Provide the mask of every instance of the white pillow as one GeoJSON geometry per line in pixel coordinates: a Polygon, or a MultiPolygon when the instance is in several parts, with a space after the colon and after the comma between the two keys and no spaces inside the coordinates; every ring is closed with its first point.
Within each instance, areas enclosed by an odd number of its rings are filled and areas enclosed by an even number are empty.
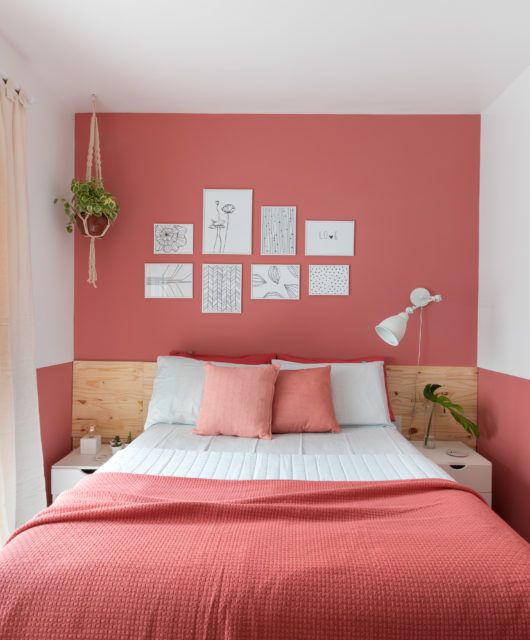
{"type": "Polygon", "coordinates": [[[280,365],[282,369],[302,369],[326,366],[327,364],[331,365],[331,378],[332,398],[337,421],[341,425],[373,425],[390,423],[384,375],[384,362],[339,363],[317,363],[313,364],[292,362],[281,360],[272,360],[274,364],[280,365]]]}
{"type": "MultiPolygon", "coordinates": [[[[157,361],[157,371],[153,385],[152,393],[144,430],[157,423],[196,424],[197,419],[202,399],[204,380],[204,366],[205,362],[178,356],[158,356],[157,361]]],[[[221,366],[261,366],[216,362],[215,364],[221,366]]]]}

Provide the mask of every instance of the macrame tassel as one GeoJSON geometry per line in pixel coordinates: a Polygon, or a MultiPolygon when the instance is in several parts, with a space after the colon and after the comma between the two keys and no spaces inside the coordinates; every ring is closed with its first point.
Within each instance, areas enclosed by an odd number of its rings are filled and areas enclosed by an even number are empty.
{"type": "Polygon", "coordinates": [[[88,278],[87,282],[93,285],[94,288],[97,288],[96,281],[97,281],[96,262],[95,243],[96,237],[90,237],[89,259],[88,278]]]}

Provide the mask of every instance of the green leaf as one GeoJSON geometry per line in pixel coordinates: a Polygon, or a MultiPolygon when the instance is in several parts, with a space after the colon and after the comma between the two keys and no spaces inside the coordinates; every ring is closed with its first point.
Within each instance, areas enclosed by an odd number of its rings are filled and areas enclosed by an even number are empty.
{"type": "Polygon", "coordinates": [[[443,385],[435,384],[429,384],[424,387],[423,394],[425,398],[433,403],[438,404],[450,412],[453,418],[468,432],[477,437],[479,437],[479,430],[477,425],[463,415],[464,410],[462,406],[453,402],[446,395],[434,393],[443,385]]]}

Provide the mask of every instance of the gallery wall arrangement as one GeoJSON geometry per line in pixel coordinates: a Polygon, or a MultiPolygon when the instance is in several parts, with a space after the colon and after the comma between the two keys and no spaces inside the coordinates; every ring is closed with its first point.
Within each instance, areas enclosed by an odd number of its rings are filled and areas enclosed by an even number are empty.
{"type": "MultiPolygon", "coordinates": [[[[203,202],[202,255],[254,255],[252,246],[253,212],[253,189],[203,189],[203,202]]],[[[242,264],[222,264],[202,263],[202,313],[237,314],[242,313],[244,269],[242,264]]],[[[291,301],[300,300],[300,286],[301,270],[299,264],[264,264],[252,263],[250,267],[250,300],[291,301]]],[[[297,256],[296,206],[261,206],[260,256],[297,256]]],[[[355,222],[351,220],[305,220],[305,256],[354,256],[354,236],[355,222]]],[[[144,267],[144,284],[145,298],[157,298],[186,299],[193,298],[193,263],[146,263],[144,267]]],[[[186,222],[155,223],[153,231],[154,255],[194,255],[194,225],[186,222]]],[[[349,296],[349,264],[308,265],[309,296],[349,296]]]]}
{"type": "MultiPolygon", "coordinates": [[[[476,297],[476,280],[466,276],[476,269],[476,230],[480,120],[474,117],[254,116],[102,113],[99,117],[107,186],[120,202],[120,221],[98,252],[98,290],[85,286],[88,251],[81,238],[75,238],[75,355],[76,359],[151,360],[173,349],[233,355],[256,352],[282,352],[314,357],[385,356],[393,364],[415,363],[415,341],[407,338],[399,352],[381,343],[372,327],[418,283],[444,292],[451,301],[429,319],[424,351],[425,364],[472,365],[476,360],[476,322],[472,302],[476,297]],[[202,278],[205,265],[241,265],[241,303],[216,301],[202,278]],[[167,265],[193,265],[190,284],[186,276],[167,265]],[[450,332],[451,343],[442,347],[438,332],[450,332]],[[102,327],[97,342],[89,337],[93,326],[102,327]],[[326,273],[309,267],[349,267],[326,273]],[[341,240],[341,232],[353,238],[345,250],[341,240]],[[299,265],[298,278],[284,267],[299,265]],[[432,220],[444,220],[433,235],[432,220]],[[166,265],[161,272],[145,265],[166,265]],[[211,293],[203,306],[203,290],[211,293]]],[[[91,114],[76,115],[76,177],[84,174],[91,114]]],[[[207,282],[222,280],[212,273],[207,282]]]]}

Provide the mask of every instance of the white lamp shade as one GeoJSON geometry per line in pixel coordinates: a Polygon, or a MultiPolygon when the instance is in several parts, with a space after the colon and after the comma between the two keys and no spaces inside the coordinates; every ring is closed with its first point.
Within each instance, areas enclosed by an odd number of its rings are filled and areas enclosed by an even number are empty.
{"type": "Polygon", "coordinates": [[[378,335],[383,341],[392,346],[398,346],[406,331],[408,319],[407,313],[402,312],[397,315],[389,317],[376,326],[375,329],[378,335]]]}

